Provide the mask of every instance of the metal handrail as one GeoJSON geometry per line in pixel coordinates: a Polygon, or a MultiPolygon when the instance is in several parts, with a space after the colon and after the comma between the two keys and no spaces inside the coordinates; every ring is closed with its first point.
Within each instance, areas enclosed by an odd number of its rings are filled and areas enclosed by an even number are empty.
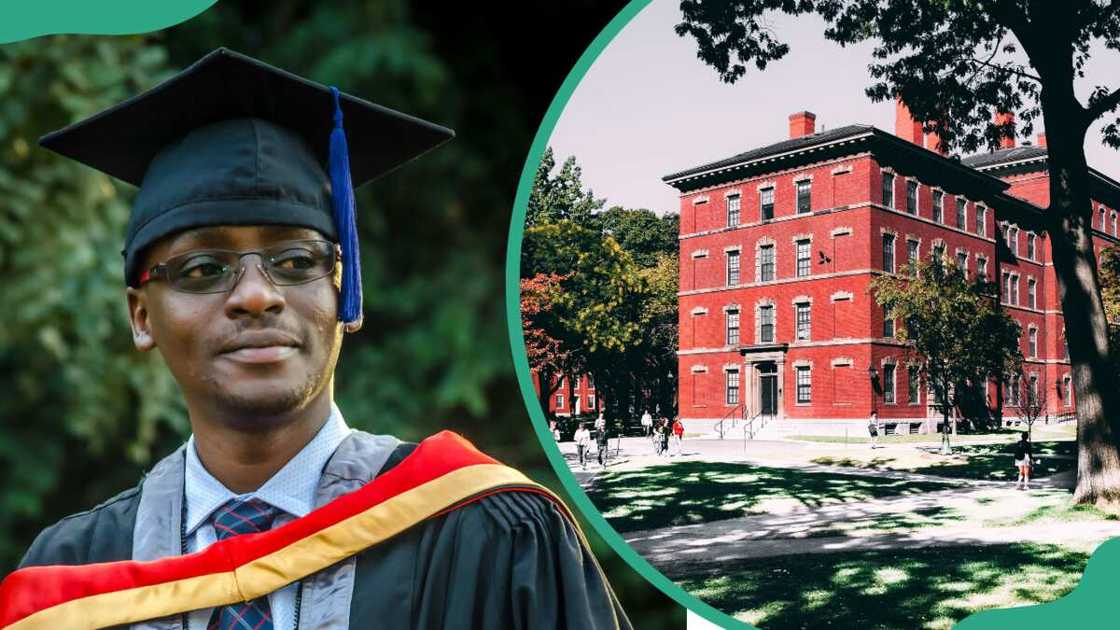
{"type": "MultiPolygon", "coordinates": [[[[723,439],[725,434],[724,423],[738,410],[743,407],[742,402],[734,407],[718,421],[715,427],[720,439],[723,439]]],[[[735,420],[733,419],[732,429],[735,425],[735,420]]]]}
{"type": "Polygon", "coordinates": [[[753,440],[775,416],[775,414],[769,413],[765,413],[760,411],[744,423],[744,441],[749,439],[753,440]],[[756,422],[760,425],[756,428],[756,422]]]}

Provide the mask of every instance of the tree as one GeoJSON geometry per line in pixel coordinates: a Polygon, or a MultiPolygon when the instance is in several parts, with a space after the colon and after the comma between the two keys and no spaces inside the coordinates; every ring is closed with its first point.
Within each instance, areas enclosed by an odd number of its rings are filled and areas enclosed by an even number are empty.
{"type": "Polygon", "coordinates": [[[1119,87],[1096,86],[1084,104],[1075,95],[1074,81],[1082,76],[1093,43],[1114,50],[1120,47],[1120,4],[1088,1],[996,0],[980,3],[946,2],[935,0],[681,0],[682,18],[675,31],[696,38],[699,57],[717,70],[724,81],[733,82],[742,77],[749,62],[761,70],[790,50],[765,24],[764,13],[776,10],[795,15],[816,12],[829,23],[824,36],[843,46],[876,39],[870,71],[875,82],[865,91],[873,101],[900,98],[927,130],[938,132],[945,150],[957,147],[971,153],[984,144],[994,148],[1001,137],[1014,133],[1031,134],[1035,120],[1042,118],[1048,133],[1049,204],[1036,227],[1049,233],[1059,292],[1066,323],[1074,384],[1077,392],[1079,458],[1076,502],[1120,502],[1120,379],[1110,360],[1110,344],[1091,233],[1090,177],[1084,150],[1087,129],[1098,120],[1106,119],[1103,141],[1120,149],[1119,87]],[[1013,112],[1022,125],[993,120],[992,112],[1013,112]]]}
{"type": "Polygon", "coordinates": [[[649,209],[628,209],[617,206],[613,206],[597,215],[597,221],[604,234],[613,237],[623,249],[632,255],[639,266],[649,268],[657,266],[662,255],[676,256],[679,250],[679,215],[671,213],[660,217],[649,209]]]}
{"type": "Polygon", "coordinates": [[[531,190],[526,212],[526,226],[533,226],[565,220],[569,220],[589,228],[593,213],[603,208],[604,200],[595,198],[591,190],[584,190],[582,182],[582,171],[574,156],[569,156],[554,177],[555,159],[552,148],[548,146],[538,167],[531,190]]]}
{"type": "Polygon", "coordinates": [[[1027,434],[1030,439],[1032,429],[1037,420],[1045,414],[1048,400],[1047,388],[1044,383],[1038,381],[1038,373],[1028,373],[1025,369],[1020,369],[1015,380],[1019,390],[1018,394],[1020,417],[1027,426],[1027,434]]]}
{"type": "Polygon", "coordinates": [[[1109,327],[1110,341],[1110,347],[1112,352],[1114,369],[1120,372],[1120,246],[1113,246],[1103,250],[1100,257],[1101,270],[1102,297],[1109,327]]]}
{"type": "Polygon", "coordinates": [[[950,413],[964,400],[967,390],[987,383],[999,374],[1018,371],[1023,359],[1019,348],[1020,327],[1006,312],[1000,309],[992,294],[992,284],[978,280],[971,283],[954,264],[919,264],[917,276],[909,280],[886,274],[872,280],[870,290],[878,304],[904,323],[898,332],[899,338],[910,342],[922,365],[922,371],[935,399],[939,401],[943,417],[942,454],[949,454],[950,413]]]}
{"type": "Polygon", "coordinates": [[[559,274],[538,274],[531,278],[522,279],[520,283],[520,309],[528,362],[538,377],[538,402],[547,419],[552,419],[549,401],[560,385],[559,375],[569,375],[579,372],[574,362],[575,353],[560,337],[564,336],[563,324],[557,307],[562,291],[560,284],[567,277],[559,274]]]}

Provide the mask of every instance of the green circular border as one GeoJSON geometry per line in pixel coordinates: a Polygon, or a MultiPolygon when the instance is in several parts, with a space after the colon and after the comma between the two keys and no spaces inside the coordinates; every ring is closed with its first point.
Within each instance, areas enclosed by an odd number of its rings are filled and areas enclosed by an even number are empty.
{"type": "Polygon", "coordinates": [[[755,627],[738,620],[701,601],[667,578],[628,545],[600,514],[569,470],[558,447],[547,430],[547,424],[535,395],[521,326],[520,307],[520,256],[529,194],[536,171],[554,129],[572,94],[590,67],[609,43],[651,0],[631,0],[594,39],[568,74],[550,105],[534,138],[521,174],[513,209],[507,249],[505,283],[507,320],[513,361],[518,382],[535,431],[545,453],[568,494],[599,535],[639,574],[677,602],[708,620],[724,627],[757,630],[755,627]]]}
{"type": "MultiPolygon", "coordinates": [[[[531,422],[544,451],[566,491],[598,534],[640,575],[678,603],[707,620],[725,627],[759,630],[754,626],[736,619],[693,596],[664,575],[630,547],[605,519],[590,500],[569,469],[550,432],[535,393],[525,347],[520,314],[520,257],[529,195],[536,172],[553,131],[572,94],[596,59],[621,30],[653,0],[632,0],[605,27],[583,53],[565,79],[546,112],[528,153],[515,197],[506,254],[505,301],[510,344],[516,375],[531,422]]],[[[1052,602],[1018,607],[978,611],[954,624],[954,629],[987,630],[1049,628],[1069,622],[1098,623],[1108,617],[1106,602],[1111,598],[1104,590],[1120,578],[1120,537],[1104,541],[1091,555],[1081,581],[1070,593],[1052,602]]]]}

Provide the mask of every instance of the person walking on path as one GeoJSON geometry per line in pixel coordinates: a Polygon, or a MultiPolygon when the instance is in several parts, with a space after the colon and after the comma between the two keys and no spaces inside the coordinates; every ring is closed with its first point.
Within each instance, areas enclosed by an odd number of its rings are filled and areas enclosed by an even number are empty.
{"type": "Polygon", "coordinates": [[[684,429],[679,417],[675,418],[672,426],[673,442],[677,456],[681,455],[683,450],[683,437],[684,429]]]}
{"type": "Polygon", "coordinates": [[[671,429],[670,427],[669,420],[666,418],[661,421],[659,432],[660,450],[662,455],[669,456],[669,441],[671,429]]]}
{"type": "Polygon", "coordinates": [[[644,434],[648,437],[652,434],[653,426],[653,420],[650,413],[647,409],[641,417],[640,421],[643,428],[644,434]]]}
{"type": "Polygon", "coordinates": [[[590,432],[584,423],[580,423],[574,435],[574,439],[576,443],[579,461],[582,468],[586,469],[587,450],[591,440],[590,432]]]}
{"type": "Polygon", "coordinates": [[[868,429],[870,434],[871,448],[872,449],[878,448],[879,422],[876,411],[872,411],[869,420],[868,429]]]}
{"type": "Polygon", "coordinates": [[[1030,471],[1033,457],[1031,442],[1027,433],[1025,432],[1021,434],[1021,439],[1015,446],[1014,453],[1015,465],[1018,469],[1019,473],[1017,484],[1018,489],[1024,490],[1029,488],[1030,471]]]}
{"type": "Polygon", "coordinates": [[[561,442],[561,434],[559,429],[555,420],[550,421],[550,431],[554,440],[557,442],[561,442]]]}
{"type": "Polygon", "coordinates": [[[608,439],[605,416],[601,411],[595,423],[596,432],[597,450],[597,458],[600,466],[605,466],[608,458],[607,449],[608,451],[608,439]]]}

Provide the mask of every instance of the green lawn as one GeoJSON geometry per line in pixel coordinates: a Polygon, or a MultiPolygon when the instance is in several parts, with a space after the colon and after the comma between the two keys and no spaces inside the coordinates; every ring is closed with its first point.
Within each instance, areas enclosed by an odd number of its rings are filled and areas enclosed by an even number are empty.
{"type": "MultiPolygon", "coordinates": [[[[1018,477],[1018,471],[1013,462],[1014,443],[970,444],[954,446],[952,459],[915,467],[912,459],[899,463],[898,458],[883,457],[868,459],[848,457],[820,456],[809,461],[816,464],[879,470],[894,470],[954,478],[984,480],[1013,481],[1018,477]]],[[[1040,478],[1075,469],[1076,443],[1071,441],[1046,441],[1033,444],[1033,453],[1038,462],[1032,467],[1032,478],[1040,478]]]]}
{"type": "Polygon", "coordinates": [[[767,500],[785,500],[809,507],[950,489],[952,484],[936,482],[914,482],[864,476],[824,473],[812,473],[746,464],[689,461],[625,471],[611,471],[598,477],[589,495],[595,505],[617,531],[623,532],[707,522],[743,516],[752,508],[767,500]]]}
{"type": "Polygon", "coordinates": [[[727,613],[768,630],[823,628],[888,629],[947,629],[964,617],[980,610],[1053,601],[1072,590],[1081,578],[1088,555],[1052,545],[1009,544],[910,550],[845,552],[666,567],[666,574],[693,595],[727,613]]]}

